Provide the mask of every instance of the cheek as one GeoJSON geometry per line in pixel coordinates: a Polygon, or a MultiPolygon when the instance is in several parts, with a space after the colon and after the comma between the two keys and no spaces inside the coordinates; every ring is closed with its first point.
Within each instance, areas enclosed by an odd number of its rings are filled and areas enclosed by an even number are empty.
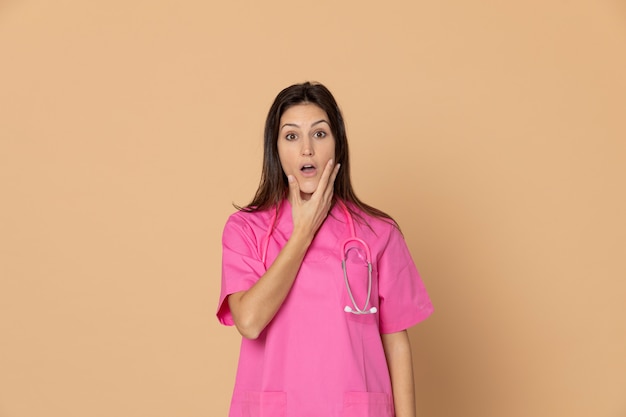
{"type": "Polygon", "coordinates": [[[335,145],[334,140],[330,146],[329,145],[328,152],[328,156],[334,158],[332,159],[336,159],[337,154],[336,153],[337,150],[335,145]]]}

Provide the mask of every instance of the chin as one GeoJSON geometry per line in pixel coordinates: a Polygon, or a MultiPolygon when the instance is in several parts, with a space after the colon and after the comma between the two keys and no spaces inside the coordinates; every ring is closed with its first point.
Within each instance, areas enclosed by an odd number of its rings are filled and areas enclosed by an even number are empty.
{"type": "Polygon", "coordinates": [[[314,193],[317,188],[319,184],[319,180],[318,180],[311,178],[303,178],[305,179],[301,179],[297,182],[301,192],[308,193],[314,193]]]}
{"type": "Polygon", "coordinates": [[[304,194],[312,194],[316,191],[317,187],[317,184],[309,186],[304,186],[300,188],[300,192],[304,194]]]}
{"type": "Polygon", "coordinates": [[[310,186],[305,186],[301,188],[300,189],[300,194],[303,199],[308,200],[315,191],[316,189],[316,187],[310,186]]]}

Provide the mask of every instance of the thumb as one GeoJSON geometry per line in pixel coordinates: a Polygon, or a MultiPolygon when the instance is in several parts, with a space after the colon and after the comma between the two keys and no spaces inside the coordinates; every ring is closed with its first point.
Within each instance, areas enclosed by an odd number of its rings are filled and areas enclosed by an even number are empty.
{"type": "Polygon", "coordinates": [[[288,198],[292,204],[299,201],[300,197],[300,194],[299,185],[296,179],[293,175],[289,175],[287,176],[289,188],[289,194],[288,198]]]}

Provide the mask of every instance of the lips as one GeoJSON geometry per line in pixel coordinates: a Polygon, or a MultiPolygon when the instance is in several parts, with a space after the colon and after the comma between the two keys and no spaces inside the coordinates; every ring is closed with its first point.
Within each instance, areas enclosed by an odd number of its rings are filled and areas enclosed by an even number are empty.
{"type": "Polygon", "coordinates": [[[305,164],[301,166],[300,171],[304,177],[310,177],[315,176],[317,171],[316,167],[312,164],[305,164]]]}

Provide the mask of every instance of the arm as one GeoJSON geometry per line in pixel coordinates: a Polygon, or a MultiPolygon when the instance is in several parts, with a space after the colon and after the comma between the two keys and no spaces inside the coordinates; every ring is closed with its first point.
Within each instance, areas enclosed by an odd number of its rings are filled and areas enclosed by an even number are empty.
{"type": "Polygon", "coordinates": [[[236,326],[241,335],[250,339],[256,339],[278,311],[290,291],[304,257],[317,231],[325,219],[330,209],[334,189],[333,185],[340,165],[333,167],[331,159],[325,168],[317,188],[308,201],[302,200],[297,182],[294,177],[289,176],[289,199],[292,205],[293,229],[292,234],[274,262],[266,272],[250,289],[232,294],[228,298],[229,306],[236,326]]]}
{"type": "Polygon", "coordinates": [[[311,232],[306,230],[298,231],[294,230],[291,236],[272,265],[262,277],[248,290],[231,294],[228,298],[229,306],[236,326],[241,335],[249,339],[256,339],[277,312],[290,290],[300,266],[312,239],[311,232]]]}
{"type": "Polygon", "coordinates": [[[416,412],[413,373],[411,348],[409,338],[406,330],[399,332],[381,335],[391,379],[395,412],[395,417],[416,417],[416,412]]]}

